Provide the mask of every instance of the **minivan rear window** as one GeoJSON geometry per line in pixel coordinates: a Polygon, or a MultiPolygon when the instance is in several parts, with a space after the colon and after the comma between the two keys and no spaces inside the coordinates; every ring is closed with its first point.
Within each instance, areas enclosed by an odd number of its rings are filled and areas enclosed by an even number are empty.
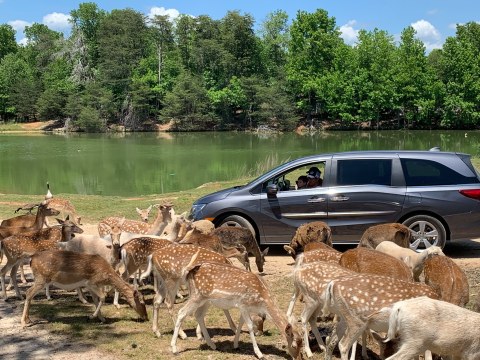
{"type": "Polygon", "coordinates": [[[478,179],[474,176],[470,177],[465,176],[450,168],[444,165],[434,161],[428,160],[402,158],[401,162],[407,186],[420,186],[443,185],[451,185],[460,184],[479,183],[478,179]]]}
{"type": "Polygon", "coordinates": [[[356,185],[382,185],[389,186],[391,185],[392,163],[392,159],[353,159],[351,160],[338,160],[337,171],[337,185],[341,186],[356,185]]]}

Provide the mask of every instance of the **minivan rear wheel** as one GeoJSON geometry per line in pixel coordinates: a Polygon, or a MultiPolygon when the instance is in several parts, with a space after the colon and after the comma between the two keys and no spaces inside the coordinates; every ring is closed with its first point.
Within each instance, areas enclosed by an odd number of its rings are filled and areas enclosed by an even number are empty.
{"type": "Polygon", "coordinates": [[[417,215],[409,218],[402,223],[409,228],[413,236],[413,241],[410,245],[411,250],[422,250],[434,245],[443,248],[446,242],[446,231],[444,226],[437,218],[427,215],[417,215]]]}
{"type": "Polygon", "coordinates": [[[233,226],[246,228],[250,230],[254,237],[256,236],[255,234],[255,230],[249,221],[243,217],[238,215],[232,215],[228,216],[220,222],[219,226],[233,226]]]}

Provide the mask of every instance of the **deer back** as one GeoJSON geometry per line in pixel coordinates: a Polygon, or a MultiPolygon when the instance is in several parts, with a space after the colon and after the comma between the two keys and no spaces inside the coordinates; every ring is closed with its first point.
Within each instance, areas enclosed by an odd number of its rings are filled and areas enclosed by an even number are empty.
{"type": "Polygon", "coordinates": [[[427,296],[437,300],[438,296],[433,289],[424,284],[405,281],[389,277],[369,274],[358,274],[340,278],[330,281],[324,294],[325,298],[325,311],[331,313],[342,314],[345,316],[354,316],[366,322],[371,314],[391,305],[398,301],[421,296],[427,296]]]}
{"type": "Polygon", "coordinates": [[[402,224],[396,223],[389,223],[385,224],[381,224],[369,227],[370,228],[366,229],[359,242],[358,247],[365,247],[369,248],[374,249],[378,246],[378,244],[384,241],[391,241],[404,248],[409,248],[410,244],[412,240],[412,235],[408,227],[402,224]]]}
{"type": "Polygon", "coordinates": [[[340,257],[339,264],[353,271],[360,273],[365,273],[391,277],[407,281],[413,281],[413,276],[411,271],[407,265],[402,261],[394,257],[376,250],[360,247],[346,250],[340,257]]]}
{"type": "Polygon", "coordinates": [[[0,227],[29,227],[33,225],[37,216],[34,214],[24,214],[18,216],[3,220],[0,224],[0,227]]]}
{"type": "Polygon", "coordinates": [[[224,256],[214,251],[194,245],[188,244],[170,244],[153,253],[152,261],[157,271],[159,271],[162,277],[181,278],[183,270],[188,264],[194,255],[198,252],[195,264],[206,262],[211,262],[222,263],[232,265],[231,261],[224,256]]]}
{"type": "Polygon", "coordinates": [[[293,258],[298,251],[303,251],[304,246],[309,243],[314,242],[322,242],[332,247],[332,234],[331,229],[325,222],[319,221],[315,221],[300,225],[297,229],[289,245],[285,245],[284,248],[293,258]]]}
{"type": "Polygon", "coordinates": [[[164,247],[172,244],[171,241],[164,239],[155,239],[147,237],[140,237],[136,238],[121,246],[121,252],[125,254],[138,266],[145,263],[149,255],[163,248],[164,247]]]}
{"type": "Polygon", "coordinates": [[[343,253],[323,243],[309,243],[304,247],[303,260],[304,263],[309,263],[319,261],[328,261],[338,263],[343,253]]]}
{"type": "Polygon", "coordinates": [[[424,267],[425,283],[433,288],[437,292],[440,297],[440,299],[459,306],[465,306],[469,300],[469,285],[467,277],[464,271],[451,259],[446,256],[432,256],[425,259],[424,267]]]}

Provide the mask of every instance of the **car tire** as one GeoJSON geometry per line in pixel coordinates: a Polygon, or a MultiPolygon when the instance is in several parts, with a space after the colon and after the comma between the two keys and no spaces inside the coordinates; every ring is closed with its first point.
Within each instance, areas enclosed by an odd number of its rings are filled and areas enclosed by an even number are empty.
{"type": "Polygon", "coordinates": [[[413,241],[410,245],[411,250],[421,250],[434,245],[443,248],[446,242],[446,231],[444,225],[437,218],[427,215],[417,215],[409,218],[402,223],[409,228],[413,236],[413,241]]]}
{"type": "Polygon", "coordinates": [[[249,221],[243,217],[238,215],[231,215],[229,216],[228,216],[219,223],[219,227],[222,226],[232,226],[241,227],[249,229],[254,236],[256,235],[255,233],[255,229],[249,221]]]}

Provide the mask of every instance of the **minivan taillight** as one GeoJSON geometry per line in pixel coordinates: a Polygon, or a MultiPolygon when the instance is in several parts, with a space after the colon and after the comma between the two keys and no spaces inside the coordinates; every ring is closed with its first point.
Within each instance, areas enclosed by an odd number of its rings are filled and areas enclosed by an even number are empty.
{"type": "Polygon", "coordinates": [[[467,197],[472,198],[476,200],[480,200],[480,189],[472,189],[470,190],[459,190],[459,192],[463,195],[467,197]]]}

